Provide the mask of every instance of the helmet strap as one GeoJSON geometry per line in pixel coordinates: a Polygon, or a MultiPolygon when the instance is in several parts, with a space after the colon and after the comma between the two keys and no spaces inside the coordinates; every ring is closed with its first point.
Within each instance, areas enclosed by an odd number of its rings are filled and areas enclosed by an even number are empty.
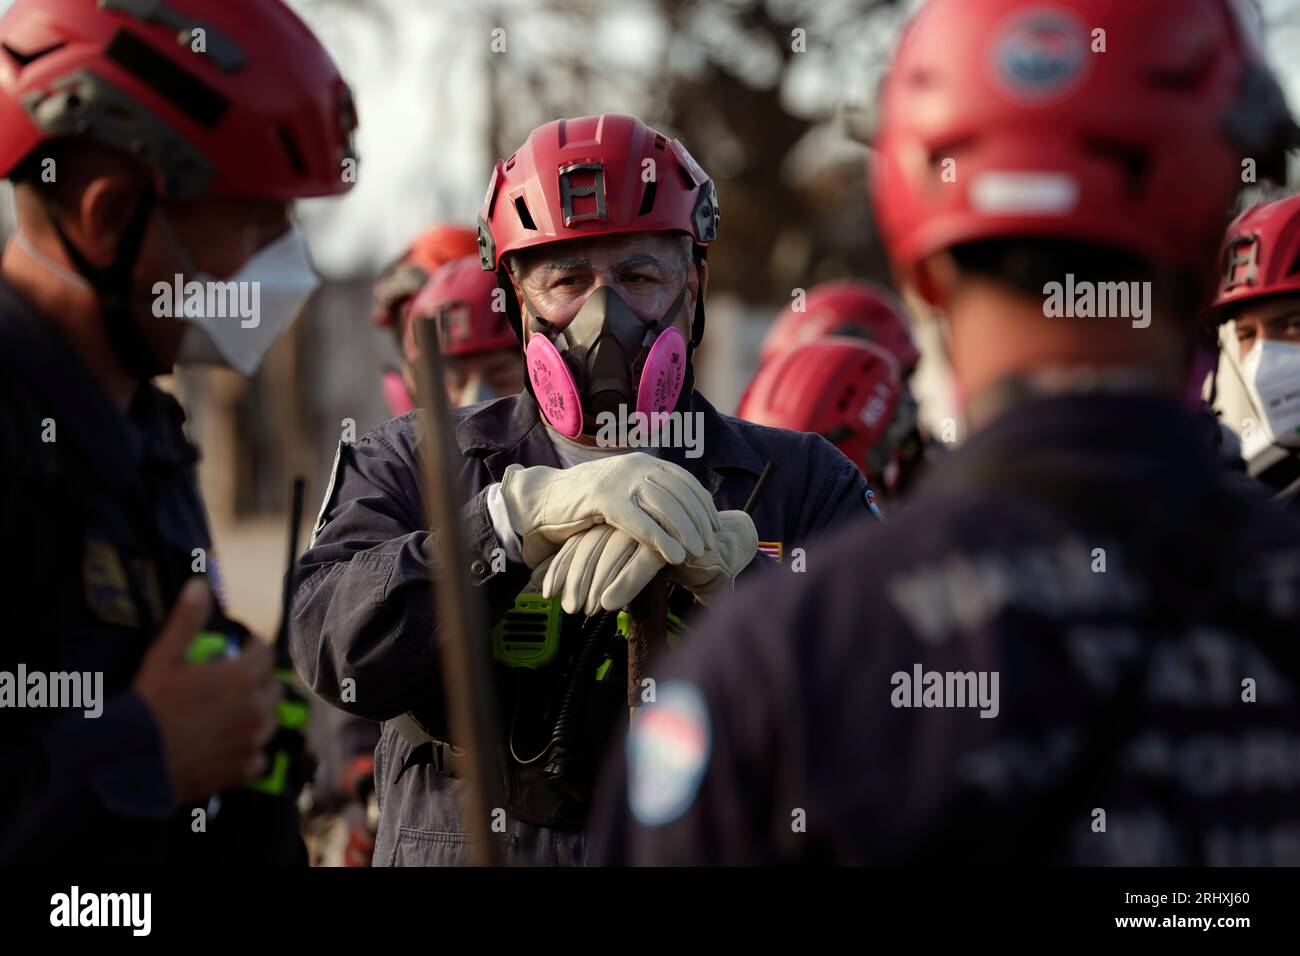
{"type": "Polygon", "coordinates": [[[46,214],[66,254],[77,273],[85,279],[97,295],[110,348],[127,372],[141,381],[146,381],[168,370],[160,363],[131,312],[131,292],[133,271],[138,261],[149,219],[155,204],[155,195],[152,187],[147,187],[120,239],[112,260],[107,266],[100,267],[92,264],[70,239],[55,215],[46,207],[46,214]]]}

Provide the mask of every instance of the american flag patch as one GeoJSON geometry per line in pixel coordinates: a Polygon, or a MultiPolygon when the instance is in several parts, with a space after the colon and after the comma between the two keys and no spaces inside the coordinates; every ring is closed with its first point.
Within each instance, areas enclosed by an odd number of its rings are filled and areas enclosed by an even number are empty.
{"type": "Polygon", "coordinates": [[[758,541],[758,550],[778,562],[782,562],[782,541],[770,542],[758,541]]]}

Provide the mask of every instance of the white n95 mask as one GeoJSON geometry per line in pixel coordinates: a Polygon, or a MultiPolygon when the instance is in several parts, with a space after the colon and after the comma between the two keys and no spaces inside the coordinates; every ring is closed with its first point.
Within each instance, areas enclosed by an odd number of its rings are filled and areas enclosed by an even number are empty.
{"type": "Polygon", "coordinates": [[[1256,341],[1241,363],[1241,369],[1252,401],[1262,419],[1260,425],[1243,443],[1243,457],[1249,460],[1271,444],[1300,449],[1300,344],[1268,340],[1256,341]]]}
{"type": "MultiPolygon", "coordinates": [[[[278,337],[288,328],[321,281],[312,265],[307,244],[296,224],[282,235],[256,253],[233,275],[223,281],[195,269],[189,277],[177,276],[172,284],[158,283],[155,287],[154,315],[170,315],[190,323],[180,345],[177,362],[225,364],[247,376],[255,372],[278,337]],[[165,305],[159,300],[165,295],[172,299],[165,305]]],[[[192,259],[176,239],[169,226],[164,225],[184,262],[192,265],[192,259]]]]}

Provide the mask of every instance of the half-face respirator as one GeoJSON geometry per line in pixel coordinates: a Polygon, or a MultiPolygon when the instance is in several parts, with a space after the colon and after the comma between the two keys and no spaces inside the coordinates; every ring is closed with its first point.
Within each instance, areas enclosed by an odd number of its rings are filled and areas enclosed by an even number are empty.
{"type": "Polygon", "coordinates": [[[540,407],[550,425],[566,437],[575,438],[583,432],[595,433],[601,414],[626,415],[629,409],[649,415],[674,409],[682,392],[689,359],[686,338],[673,322],[685,303],[687,288],[685,282],[674,302],[658,320],[650,323],[639,317],[618,293],[603,285],[593,291],[572,321],[561,330],[537,315],[530,304],[525,303],[530,334],[525,353],[526,371],[540,407]]]}

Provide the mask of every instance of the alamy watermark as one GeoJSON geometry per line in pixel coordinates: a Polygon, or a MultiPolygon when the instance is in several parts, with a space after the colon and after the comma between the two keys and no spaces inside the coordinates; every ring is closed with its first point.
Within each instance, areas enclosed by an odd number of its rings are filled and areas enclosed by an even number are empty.
{"type": "Polygon", "coordinates": [[[891,705],[896,708],[979,708],[981,718],[996,718],[1000,710],[999,693],[999,671],[979,671],[953,672],[925,671],[920,663],[915,663],[911,672],[897,671],[891,677],[891,705]]]}
{"type": "Polygon", "coordinates": [[[74,884],[68,893],[57,893],[51,896],[50,926],[74,928],[83,927],[131,927],[133,936],[149,936],[151,931],[151,892],[113,893],[83,892],[74,884]]]}
{"type": "Polygon", "coordinates": [[[260,283],[243,281],[184,281],[182,274],[176,273],[172,283],[157,281],[152,288],[154,299],[152,308],[153,316],[161,318],[238,318],[242,328],[256,328],[260,323],[260,283]]]}
{"type": "Polygon", "coordinates": [[[1129,318],[1133,328],[1144,329],[1151,325],[1151,281],[1107,282],[1076,281],[1074,274],[1066,274],[1065,282],[1049,282],[1042,287],[1045,298],[1043,309],[1044,315],[1049,318],[1129,318]]]}
{"type": "Polygon", "coordinates": [[[16,672],[0,671],[0,708],[28,708],[83,709],[85,718],[96,719],[103,714],[103,672],[55,672],[29,671],[24,663],[19,663],[16,672]]]}
{"type": "Polygon", "coordinates": [[[686,458],[699,458],[703,455],[704,417],[700,412],[661,411],[657,412],[627,411],[626,406],[619,406],[618,412],[605,411],[597,414],[596,446],[604,448],[683,448],[686,458]]]}

